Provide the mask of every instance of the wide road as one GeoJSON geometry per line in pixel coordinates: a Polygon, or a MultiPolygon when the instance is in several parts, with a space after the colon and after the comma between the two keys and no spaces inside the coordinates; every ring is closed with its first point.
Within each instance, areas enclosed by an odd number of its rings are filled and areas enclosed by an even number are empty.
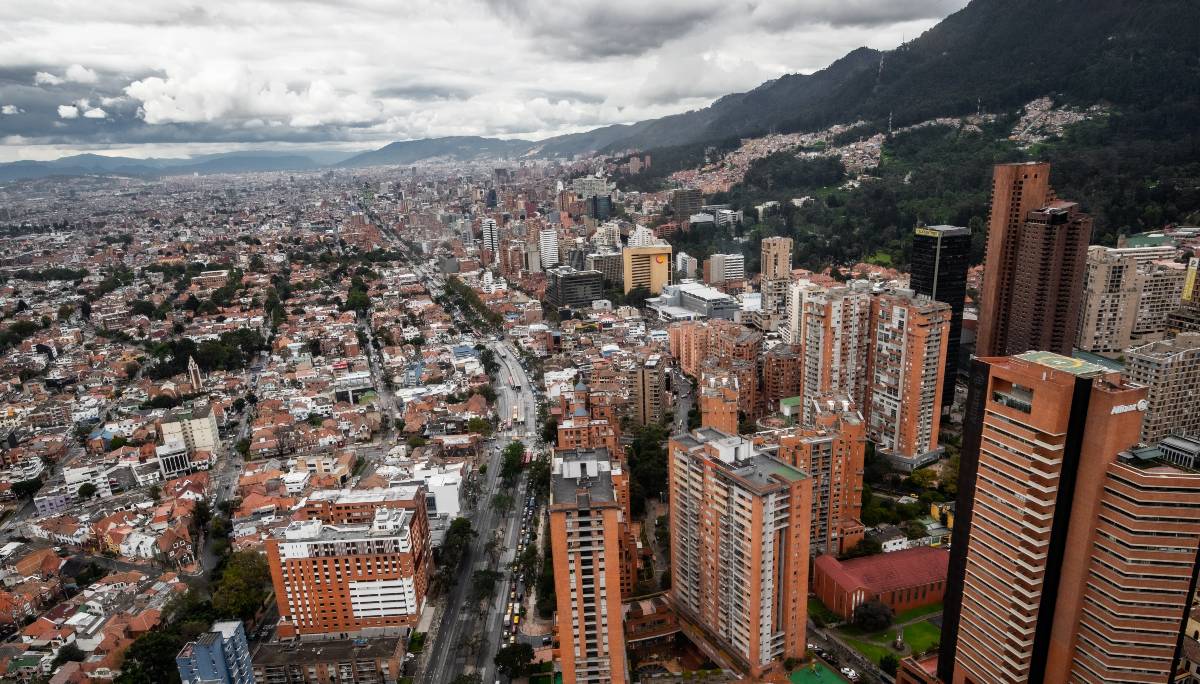
{"type": "MultiPolygon", "coordinates": [[[[421,679],[432,684],[444,684],[469,669],[480,672],[485,682],[498,680],[493,660],[502,642],[505,603],[514,584],[509,565],[515,558],[526,491],[524,475],[519,479],[516,491],[511,493],[516,503],[505,516],[491,506],[491,499],[502,490],[500,452],[513,438],[528,442],[527,427],[518,425],[514,430],[499,433],[495,445],[488,445],[488,468],[481,486],[478,504],[469,518],[477,535],[467,549],[455,585],[449,590],[437,634],[427,648],[432,648],[430,660],[421,679]],[[502,541],[498,568],[503,576],[481,625],[478,608],[468,601],[472,573],[480,562],[491,568],[486,549],[488,540],[499,531],[502,541]]],[[[529,380],[507,344],[491,343],[501,368],[497,374],[497,409],[502,420],[511,419],[513,405],[526,414],[531,405],[536,418],[536,403],[529,380]],[[514,391],[511,386],[514,378],[521,389],[514,391]]]]}

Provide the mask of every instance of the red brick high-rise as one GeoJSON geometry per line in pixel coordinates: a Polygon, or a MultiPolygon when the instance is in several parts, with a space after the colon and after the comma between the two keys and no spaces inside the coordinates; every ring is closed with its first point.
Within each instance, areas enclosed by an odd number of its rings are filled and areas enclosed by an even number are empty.
{"type": "Polygon", "coordinates": [[[1018,354],[1030,350],[1042,350],[1069,355],[1078,329],[1087,248],[1091,238],[1092,220],[1073,203],[1057,200],[1049,184],[1050,164],[1040,163],[1001,164],[995,167],[976,347],[976,356],[998,356],[1018,354]]]}

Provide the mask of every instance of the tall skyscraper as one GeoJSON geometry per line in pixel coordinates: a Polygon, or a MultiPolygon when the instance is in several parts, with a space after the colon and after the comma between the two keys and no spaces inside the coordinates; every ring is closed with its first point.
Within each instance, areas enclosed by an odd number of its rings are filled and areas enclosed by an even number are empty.
{"type": "Polygon", "coordinates": [[[630,247],[623,250],[623,280],[625,294],[639,287],[644,287],[653,295],[660,294],[664,285],[670,284],[672,248],[668,243],[641,247],[630,247]]]}
{"type": "Polygon", "coordinates": [[[1087,251],[1081,308],[1081,319],[1076,344],[1080,349],[1091,352],[1119,352],[1130,344],[1137,313],[1139,298],[1137,275],[1137,263],[1134,255],[1100,246],[1091,246],[1087,251]]]}
{"type": "Polygon", "coordinates": [[[792,258],[793,240],[789,238],[776,236],[763,239],[761,243],[761,256],[760,271],[762,280],[785,280],[790,279],[792,267],[792,258]]]}
{"type": "Polygon", "coordinates": [[[490,250],[494,255],[499,253],[500,242],[499,229],[495,220],[491,218],[483,218],[481,224],[481,248],[490,250]]]}
{"type": "Polygon", "coordinates": [[[721,285],[730,281],[740,281],[745,279],[745,264],[743,254],[713,254],[703,262],[703,271],[704,279],[708,284],[721,285]]]}
{"type": "Polygon", "coordinates": [[[952,314],[947,339],[947,352],[941,405],[947,410],[954,402],[960,352],[962,321],[966,295],[966,277],[969,266],[972,235],[969,228],[943,225],[917,227],[914,231],[910,287],[917,293],[950,305],[952,314]]]}
{"type": "Polygon", "coordinates": [[[971,382],[980,382],[982,391],[972,391],[964,431],[962,466],[942,633],[939,674],[949,684],[1005,682],[1167,682],[1190,593],[1200,531],[1200,475],[1170,467],[1146,450],[1132,447],[1137,443],[1146,392],[1105,367],[1047,352],[1027,352],[1017,356],[979,359],[971,382]]]}
{"type": "Polygon", "coordinates": [[[976,352],[978,356],[1012,355],[1033,349],[1046,350],[1068,355],[1076,339],[1086,250],[1091,236],[1092,219],[1082,212],[1075,203],[1056,200],[1049,184],[1050,165],[1046,163],[999,164],[995,167],[976,352]]]}
{"type": "Polygon", "coordinates": [[[666,380],[665,375],[666,365],[659,355],[655,354],[648,357],[645,361],[638,364],[634,371],[633,384],[634,420],[639,425],[646,425],[661,422],[666,414],[666,380]]]}
{"type": "Polygon", "coordinates": [[[806,297],[824,289],[810,281],[804,279],[789,282],[787,290],[787,299],[780,332],[782,340],[789,344],[800,344],[802,339],[801,332],[803,325],[803,318],[804,304],[806,297]]]}
{"type": "Polygon", "coordinates": [[[728,664],[753,677],[782,659],[803,657],[806,646],[807,593],[812,497],[810,477],[804,472],[775,458],[755,453],[751,441],[706,427],[671,438],[668,448],[669,508],[672,577],[671,600],[678,616],[693,630],[735,661],[728,664]]]}
{"type": "Polygon", "coordinates": [[[807,425],[812,424],[814,399],[831,395],[846,395],[857,409],[864,406],[868,373],[871,298],[869,284],[865,281],[854,281],[848,285],[812,292],[804,297],[799,344],[804,351],[804,361],[802,378],[803,422],[807,425]]]}
{"type": "Polygon", "coordinates": [[[182,684],[254,684],[255,680],[247,638],[241,620],[214,622],[210,630],[185,646],[176,657],[176,661],[182,684]]]}
{"type": "Polygon", "coordinates": [[[889,459],[895,467],[908,471],[937,460],[943,451],[938,445],[944,376],[952,311],[950,306],[906,289],[878,294],[871,302],[870,338],[868,379],[864,409],[868,422],[868,433],[880,453],[889,459]]]}
{"type": "Polygon", "coordinates": [[[618,684],[628,681],[621,598],[621,530],[627,524],[620,489],[629,485],[619,462],[611,459],[606,450],[560,452],[553,458],[549,512],[557,610],[556,625],[563,680],[567,682],[618,684]]]}
{"type": "Polygon", "coordinates": [[[1130,381],[1146,387],[1148,407],[1141,428],[1141,438],[1144,442],[1152,444],[1172,434],[1200,436],[1200,333],[1185,333],[1169,339],[1132,348],[1126,352],[1127,377],[1130,381]]]}
{"type": "Polygon", "coordinates": [[[585,308],[591,306],[592,302],[603,297],[603,275],[600,271],[592,270],[578,271],[568,265],[547,269],[546,302],[556,307],[572,307],[585,308]]]}
{"type": "Polygon", "coordinates": [[[799,347],[784,344],[773,347],[763,355],[762,365],[763,383],[763,398],[768,413],[779,411],[779,400],[800,396],[803,361],[799,347]]]}
{"type": "Polygon", "coordinates": [[[559,244],[558,233],[556,229],[550,227],[541,229],[539,233],[539,250],[543,269],[549,269],[559,264],[559,244]]]}
{"type": "Polygon", "coordinates": [[[778,457],[808,473],[812,480],[812,520],[809,551],[815,555],[825,553],[840,555],[857,545],[863,536],[864,529],[860,519],[866,439],[865,422],[861,414],[852,408],[848,400],[835,398],[816,399],[814,426],[787,429],[779,438],[778,457]]]}
{"type": "Polygon", "coordinates": [[[698,189],[690,188],[682,188],[674,191],[671,198],[671,205],[675,220],[685,225],[691,216],[700,212],[703,204],[703,197],[698,189]]]}
{"type": "Polygon", "coordinates": [[[370,490],[330,490],[310,496],[298,519],[266,541],[266,551],[280,617],[278,632],[281,637],[329,634],[398,634],[415,625],[425,604],[432,561],[424,485],[370,490]]]}

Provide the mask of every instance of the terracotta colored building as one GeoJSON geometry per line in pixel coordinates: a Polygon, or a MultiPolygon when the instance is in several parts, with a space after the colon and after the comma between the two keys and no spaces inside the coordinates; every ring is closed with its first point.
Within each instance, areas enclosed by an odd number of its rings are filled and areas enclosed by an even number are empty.
{"type": "Polygon", "coordinates": [[[808,473],[812,479],[812,519],[809,552],[841,554],[854,547],[862,540],[864,529],[860,520],[866,438],[863,418],[846,399],[831,399],[817,400],[813,427],[788,429],[781,434],[778,441],[778,457],[808,473]]]}
{"type": "Polygon", "coordinates": [[[788,345],[779,345],[769,350],[763,357],[763,399],[767,414],[779,411],[779,402],[782,399],[800,395],[803,365],[799,347],[788,345]]]}
{"type": "Polygon", "coordinates": [[[549,512],[557,608],[555,626],[558,643],[558,657],[565,682],[620,684],[628,680],[620,590],[614,591],[622,583],[622,531],[627,525],[628,480],[619,463],[603,450],[561,452],[553,458],[549,512]]]}
{"type": "Polygon", "coordinates": [[[1047,350],[1069,356],[1078,330],[1087,248],[1091,238],[1092,220],[1074,203],[1057,200],[1049,184],[1050,167],[1048,163],[997,164],[994,174],[976,352],[981,357],[1017,354],[1030,350],[1047,350]]]}
{"type": "Polygon", "coordinates": [[[710,378],[709,383],[701,386],[698,394],[698,398],[701,415],[701,425],[719,430],[728,434],[738,434],[739,430],[738,411],[738,393],[736,387],[731,385],[727,382],[719,384],[715,378],[710,378]]]}
{"type": "Polygon", "coordinates": [[[869,366],[864,412],[867,417],[868,433],[880,452],[897,468],[908,471],[937,460],[943,451],[938,444],[945,371],[952,311],[949,305],[905,289],[876,295],[871,303],[869,366]]]}
{"type": "Polygon", "coordinates": [[[1043,681],[1163,682],[1173,670],[1191,589],[1200,533],[1200,474],[1167,464],[1154,449],[1136,447],[1145,406],[1146,388],[1127,383],[1119,374],[1101,366],[1047,352],[1029,352],[1015,357],[977,359],[973,380],[985,383],[966,412],[960,485],[943,628],[939,676],[952,684],[1043,681]],[[961,602],[951,600],[961,586],[961,602]]]}
{"type": "Polygon", "coordinates": [[[678,434],[668,442],[668,463],[672,572],[671,602],[689,634],[695,634],[751,677],[757,677],[786,658],[802,658],[805,652],[812,483],[807,473],[774,458],[756,452],[751,441],[709,428],[701,428],[688,434],[678,434]]]}
{"type": "Polygon", "coordinates": [[[415,626],[426,600],[432,561],[425,488],[420,486],[367,490],[334,490],[312,493],[300,518],[268,540],[265,546],[280,617],[278,632],[281,637],[304,635],[379,636],[400,634],[404,629],[415,626]]]}
{"type": "Polygon", "coordinates": [[[801,321],[796,342],[804,351],[801,395],[803,399],[803,422],[810,425],[814,418],[812,400],[834,394],[847,396],[856,407],[864,407],[868,374],[871,296],[868,282],[856,280],[847,286],[837,287],[806,293],[802,302],[801,321]]]}
{"type": "Polygon", "coordinates": [[[856,608],[865,602],[879,600],[897,613],[940,603],[945,592],[949,551],[931,547],[918,547],[909,549],[840,561],[833,555],[820,555],[813,564],[812,590],[825,606],[844,619],[851,619],[856,608]]]}

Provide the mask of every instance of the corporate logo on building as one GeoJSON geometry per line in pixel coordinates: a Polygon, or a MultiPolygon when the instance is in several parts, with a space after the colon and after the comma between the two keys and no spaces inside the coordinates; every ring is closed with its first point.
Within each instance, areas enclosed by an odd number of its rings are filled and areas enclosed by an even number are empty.
{"type": "Polygon", "coordinates": [[[1145,412],[1149,406],[1147,399],[1141,399],[1136,404],[1118,405],[1114,406],[1111,411],[1111,415],[1117,415],[1134,411],[1145,412]]]}

